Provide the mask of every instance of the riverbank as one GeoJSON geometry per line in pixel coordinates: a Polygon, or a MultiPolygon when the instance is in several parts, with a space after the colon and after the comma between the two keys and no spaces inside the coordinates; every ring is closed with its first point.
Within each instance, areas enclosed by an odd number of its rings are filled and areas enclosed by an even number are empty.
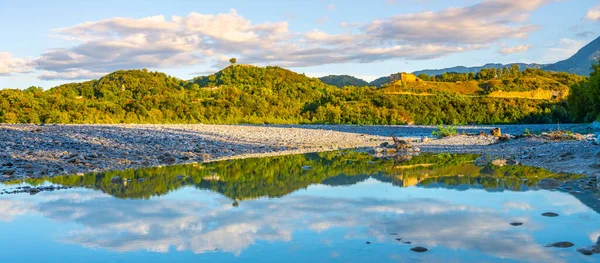
{"type": "MultiPolygon", "coordinates": [[[[76,174],[156,166],[243,158],[306,153],[365,147],[376,147],[385,142],[391,142],[391,134],[411,141],[424,152],[478,153],[518,159],[522,164],[546,168],[554,172],[564,172],[594,175],[600,171],[600,146],[592,145],[593,135],[582,141],[551,142],[538,138],[525,138],[498,143],[494,136],[458,136],[441,139],[433,139],[420,142],[422,136],[430,135],[437,128],[430,126],[362,126],[318,125],[300,126],[294,125],[276,126],[227,125],[17,125],[0,124],[0,174],[4,180],[67,174],[76,174]]],[[[556,129],[556,125],[502,125],[498,126],[468,126],[458,127],[459,132],[478,133],[500,126],[504,132],[518,134],[529,128],[532,133],[556,129]]],[[[585,129],[583,125],[562,125],[562,129],[585,129]]]]}

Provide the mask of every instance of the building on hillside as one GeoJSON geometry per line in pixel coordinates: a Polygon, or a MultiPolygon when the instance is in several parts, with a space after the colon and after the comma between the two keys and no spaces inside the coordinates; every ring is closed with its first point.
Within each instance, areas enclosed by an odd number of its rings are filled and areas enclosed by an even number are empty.
{"type": "Polygon", "coordinates": [[[403,83],[416,82],[418,82],[420,79],[415,75],[410,73],[406,73],[402,72],[402,73],[391,74],[390,77],[390,84],[393,84],[399,81],[403,83]]]}

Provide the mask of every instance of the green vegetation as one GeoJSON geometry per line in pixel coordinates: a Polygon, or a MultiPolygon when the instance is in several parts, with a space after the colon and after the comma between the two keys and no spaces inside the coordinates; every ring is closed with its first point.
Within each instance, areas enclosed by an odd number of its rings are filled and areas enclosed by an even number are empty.
{"type": "MultiPolygon", "coordinates": [[[[507,189],[519,191],[533,186],[542,178],[577,179],[578,175],[554,174],[544,169],[521,166],[489,167],[477,167],[471,163],[479,156],[470,154],[465,155],[447,154],[422,154],[404,162],[399,163],[392,159],[375,158],[365,153],[350,151],[339,151],[311,154],[235,160],[193,165],[179,165],[175,166],[111,172],[78,176],[60,176],[48,179],[50,183],[96,189],[120,198],[147,198],[158,195],[162,195],[185,186],[194,186],[199,189],[205,189],[218,192],[232,199],[242,200],[263,197],[280,197],[313,184],[342,185],[354,184],[370,177],[402,187],[419,185],[424,186],[443,183],[447,187],[460,184],[491,189],[507,189]],[[127,183],[111,183],[111,179],[117,175],[127,183]],[[313,169],[302,169],[308,165],[313,169]]],[[[35,185],[43,183],[45,179],[28,179],[27,182],[35,185]]]]}
{"type": "Polygon", "coordinates": [[[580,122],[592,122],[596,120],[600,120],[600,64],[595,64],[592,66],[593,70],[589,79],[580,83],[573,85],[568,99],[569,107],[570,112],[574,120],[580,122]]]}
{"type": "Polygon", "coordinates": [[[432,135],[438,138],[443,138],[445,137],[457,135],[457,131],[456,126],[450,126],[438,125],[437,128],[439,130],[435,131],[436,130],[432,131],[432,135]]]}
{"type": "MultiPolygon", "coordinates": [[[[408,94],[388,94],[386,89],[378,89],[374,87],[350,87],[339,88],[328,85],[319,80],[278,67],[259,67],[232,64],[217,73],[187,81],[168,76],[164,73],[141,70],[117,71],[97,80],[66,84],[44,91],[36,86],[25,90],[0,89],[0,122],[11,123],[207,123],[230,124],[246,123],[253,124],[302,124],[313,123],[370,125],[375,124],[446,124],[487,123],[570,123],[570,117],[563,102],[547,100],[535,100],[519,98],[497,98],[486,96],[465,96],[455,93],[437,93],[430,96],[416,96],[408,94]]],[[[450,82],[436,82],[441,83],[455,84],[450,82]]]]}
{"type": "Polygon", "coordinates": [[[352,76],[346,75],[331,75],[319,78],[320,80],[326,84],[334,86],[341,88],[348,86],[353,86],[358,87],[369,86],[369,83],[361,79],[352,76]]]}
{"type": "Polygon", "coordinates": [[[569,87],[585,80],[585,78],[577,75],[560,72],[551,72],[529,68],[521,72],[519,66],[515,64],[510,67],[498,68],[489,68],[483,69],[476,74],[472,73],[445,73],[435,76],[431,76],[424,74],[417,76],[424,81],[409,83],[403,83],[401,86],[395,85],[388,86],[384,85],[384,92],[392,93],[397,92],[406,92],[436,94],[457,94],[478,96],[493,95],[499,97],[506,96],[536,99],[556,100],[560,101],[565,99],[569,93],[569,87]],[[524,93],[530,91],[537,91],[537,93],[524,93]]]}

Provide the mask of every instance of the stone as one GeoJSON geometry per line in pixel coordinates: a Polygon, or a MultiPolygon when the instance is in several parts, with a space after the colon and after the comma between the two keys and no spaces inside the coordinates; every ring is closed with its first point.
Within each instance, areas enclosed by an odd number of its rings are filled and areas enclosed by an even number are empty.
{"type": "Polygon", "coordinates": [[[428,251],[428,249],[424,247],[418,246],[414,247],[410,248],[412,249],[409,249],[415,252],[422,253],[428,251]]]}
{"type": "Polygon", "coordinates": [[[597,136],[593,143],[593,144],[598,145],[600,145],[600,136],[597,136]]]}
{"type": "Polygon", "coordinates": [[[474,163],[477,166],[484,166],[488,165],[491,161],[491,158],[487,155],[483,155],[475,160],[474,163]]]}
{"type": "Polygon", "coordinates": [[[111,180],[110,182],[114,184],[121,184],[123,183],[123,179],[118,176],[114,176],[111,180]]]}
{"type": "Polygon", "coordinates": [[[14,174],[16,170],[14,169],[5,169],[7,170],[3,170],[2,173],[4,175],[12,175],[14,174]]]}
{"type": "Polygon", "coordinates": [[[549,217],[558,217],[559,215],[559,214],[552,212],[545,212],[547,213],[543,213],[542,216],[549,217]]]}
{"type": "Polygon", "coordinates": [[[514,159],[507,159],[506,162],[507,165],[511,165],[511,166],[515,165],[519,165],[520,163],[520,162],[514,159]]]}
{"type": "Polygon", "coordinates": [[[422,136],[420,140],[421,143],[426,143],[430,141],[431,140],[430,138],[426,136],[422,136]]]}
{"type": "Polygon", "coordinates": [[[537,183],[537,187],[548,190],[555,189],[559,188],[560,187],[562,183],[559,181],[555,179],[549,178],[544,178],[537,183]]]}
{"type": "Polygon", "coordinates": [[[552,243],[545,245],[545,247],[549,247],[564,248],[568,248],[574,246],[574,244],[570,242],[566,242],[565,241],[561,242],[558,242],[552,243]]]}
{"type": "Polygon", "coordinates": [[[515,226],[520,226],[524,224],[521,222],[511,222],[510,225],[515,226]]]}
{"type": "Polygon", "coordinates": [[[506,166],[507,164],[507,160],[503,159],[495,159],[490,163],[494,166],[503,167],[501,166],[506,166]]]}
{"type": "Polygon", "coordinates": [[[581,254],[589,256],[592,255],[596,254],[600,254],[600,245],[592,245],[594,246],[583,247],[577,248],[576,251],[581,253],[581,254]]]}
{"type": "Polygon", "coordinates": [[[308,171],[306,170],[312,170],[312,166],[302,166],[302,170],[308,171]]]}
{"type": "Polygon", "coordinates": [[[29,191],[30,195],[34,195],[42,191],[38,188],[31,188],[29,191]]]}
{"type": "Polygon", "coordinates": [[[502,136],[501,129],[499,128],[495,128],[491,130],[490,133],[493,136],[498,137],[502,136]]]}
{"type": "Polygon", "coordinates": [[[379,147],[385,148],[390,147],[390,146],[389,142],[385,142],[381,144],[380,145],[379,147]]]}

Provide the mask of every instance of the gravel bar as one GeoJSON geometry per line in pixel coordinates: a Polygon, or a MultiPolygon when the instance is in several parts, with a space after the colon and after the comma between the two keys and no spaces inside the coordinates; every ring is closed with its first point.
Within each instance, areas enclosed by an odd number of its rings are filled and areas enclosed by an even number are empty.
{"type": "MultiPolygon", "coordinates": [[[[391,134],[413,141],[422,151],[437,152],[465,152],[499,155],[524,156],[522,163],[545,167],[555,171],[575,172],[590,174],[595,172],[596,148],[590,141],[552,144],[533,140],[518,140],[497,144],[496,139],[490,136],[458,136],[442,139],[420,141],[423,136],[430,136],[435,126],[363,126],[341,125],[131,125],[20,125],[0,124],[0,180],[6,180],[66,174],[79,174],[115,170],[252,157],[259,157],[377,146],[384,142],[391,142],[391,134]],[[557,162],[539,160],[553,158],[562,151],[571,151],[577,157],[568,161],[582,161],[584,154],[587,159],[582,163],[567,165],[565,169],[554,167],[557,162]]],[[[527,128],[532,132],[556,129],[557,125],[502,125],[498,126],[458,126],[459,132],[476,133],[487,131],[494,127],[501,127],[504,133],[520,134],[527,128]]],[[[562,125],[562,129],[573,129],[579,126],[562,125]]]]}

